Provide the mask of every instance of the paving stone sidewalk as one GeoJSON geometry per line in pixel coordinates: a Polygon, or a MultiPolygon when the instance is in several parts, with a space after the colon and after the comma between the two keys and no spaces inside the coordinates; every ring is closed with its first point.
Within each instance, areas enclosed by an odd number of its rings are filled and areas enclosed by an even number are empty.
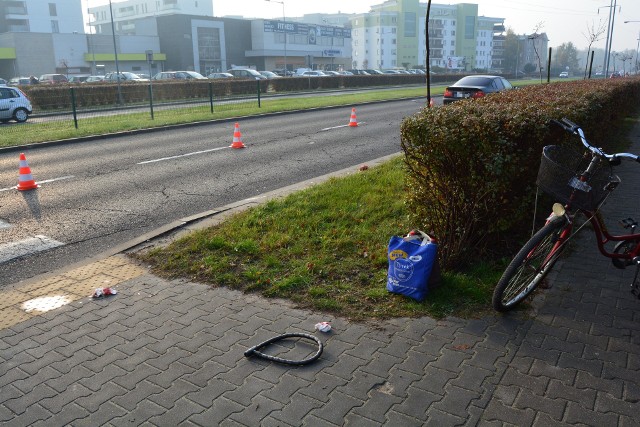
{"type": "MultiPolygon", "coordinates": [[[[121,254],[23,288],[12,289],[13,297],[48,298],[66,292],[74,295],[65,306],[37,315],[31,314],[0,324],[0,424],[14,426],[100,425],[347,426],[557,425],[640,426],[640,303],[628,291],[634,270],[616,270],[608,260],[598,254],[591,233],[581,234],[576,250],[558,264],[553,274],[553,287],[540,293],[530,312],[505,315],[491,315],[478,319],[397,319],[375,323],[358,323],[296,308],[290,304],[180,280],[169,281],[153,276],[121,254]],[[304,332],[316,335],[326,344],[319,361],[299,368],[243,356],[245,349],[284,332],[304,332]],[[95,301],[82,294],[97,283],[115,286],[119,294],[95,301]],[[313,331],[315,322],[330,320],[334,329],[328,335],[313,331]]],[[[636,164],[630,164],[620,170],[623,183],[606,209],[615,219],[634,215],[640,198],[636,164]]],[[[294,358],[315,350],[304,343],[285,342],[280,347],[294,358]]],[[[5,302],[4,309],[18,310],[13,302],[5,302]]],[[[640,153],[640,138],[630,150],[640,153]]]]}

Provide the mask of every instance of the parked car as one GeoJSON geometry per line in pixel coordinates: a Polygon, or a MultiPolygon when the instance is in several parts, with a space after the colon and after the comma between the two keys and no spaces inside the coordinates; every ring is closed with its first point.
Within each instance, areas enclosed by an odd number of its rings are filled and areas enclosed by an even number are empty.
{"type": "Polygon", "coordinates": [[[0,78],[0,85],[7,85],[8,82],[6,82],[8,81],[2,78],[0,78]]]}
{"type": "Polygon", "coordinates": [[[339,76],[340,74],[340,73],[336,71],[326,70],[322,72],[328,76],[339,76]]]}
{"type": "Polygon", "coordinates": [[[327,75],[323,72],[319,70],[314,70],[310,71],[304,71],[303,73],[295,75],[298,77],[326,77],[327,75]]]}
{"type": "Polygon", "coordinates": [[[166,71],[164,72],[160,72],[153,76],[152,80],[189,80],[194,79],[199,80],[207,78],[202,75],[194,71],[166,71]]]}
{"type": "Polygon", "coordinates": [[[90,83],[101,82],[105,80],[105,76],[103,75],[91,75],[93,76],[89,76],[84,82],[85,83],[90,83]]]}
{"type": "Polygon", "coordinates": [[[14,77],[9,80],[8,85],[11,86],[29,85],[31,81],[29,77],[14,77]]]}
{"type": "Polygon", "coordinates": [[[118,81],[125,82],[147,82],[150,80],[145,79],[134,73],[130,72],[120,72],[119,76],[117,72],[115,72],[105,74],[105,81],[114,82],[118,81]]]}
{"type": "Polygon", "coordinates": [[[622,73],[618,72],[614,72],[610,74],[610,78],[619,78],[623,77],[622,73]]]}
{"type": "Polygon", "coordinates": [[[354,75],[369,75],[369,73],[368,72],[364,70],[355,69],[351,69],[347,71],[351,72],[354,75]]]}
{"type": "Polygon", "coordinates": [[[270,71],[258,71],[259,73],[268,79],[281,78],[282,76],[270,71]]]}
{"type": "Polygon", "coordinates": [[[38,79],[40,83],[49,84],[56,84],[67,83],[68,79],[65,75],[61,74],[43,74],[38,79]]]}
{"type": "Polygon", "coordinates": [[[30,101],[22,91],[16,87],[0,86],[0,122],[5,123],[12,119],[20,123],[25,122],[32,112],[32,107],[30,101]]]}
{"type": "Polygon", "coordinates": [[[377,69],[366,69],[364,71],[371,75],[381,75],[383,74],[382,71],[381,71],[377,69]]]}
{"type": "Polygon", "coordinates": [[[512,89],[511,83],[501,76],[489,75],[475,75],[464,77],[445,89],[442,103],[446,104],[468,98],[480,98],[489,93],[512,89]]]}
{"type": "Polygon", "coordinates": [[[272,70],[272,72],[282,77],[288,76],[292,76],[294,74],[292,71],[280,69],[274,69],[276,70],[272,70]]]}
{"type": "Polygon", "coordinates": [[[567,78],[569,77],[569,73],[566,71],[564,71],[559,74],[560,79],[561,78],[567,78]]]}
{"type": "Polygon", "coordinates": [[[228,78],[232,78],[234,77],[233,74],[229,73],[221,72],[216,72],[209,74],[207,77],[210,79],[217,79],[228,78]]]}
{"type": "Polygon", "coordinates": [[[235,68],[226,71],[231,74],[237,78],[252,78],[256,80],[262,80],[266,78],[255,70],[247,68],[235,68]]]}
{"type": "Polygon", "coordinates": [[[355,75],[352,72],[348,71],[344,70],[346,71],[339,71],[338,73],[341,75],[350,76],[355,75]]]}
{"type": "Polygon", "coordinates": [[[68,82],[71,83],[81,83],[85,82],[88,78],[90,76],[85,75],[83,76],[73,76],[69,77],[68,82]]]}
{"type": "Polygon", "coordinates": [[[385,74],[400,74],[402,73],[398,70],[390,69],[386,70],[382,70],[382,73],[385,74]]]}

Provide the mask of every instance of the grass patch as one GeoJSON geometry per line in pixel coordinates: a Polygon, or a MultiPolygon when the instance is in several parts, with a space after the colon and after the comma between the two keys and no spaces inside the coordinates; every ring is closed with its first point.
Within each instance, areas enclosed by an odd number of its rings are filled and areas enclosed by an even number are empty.
{"type": "Polygon", "coordinates": [[[302,307],[328,312],[356,320],[411,316],[475,316],[489,310],[493,288],[505,265],[478,265],[473,270],[464,272],[443,272],[442,285],[431,292],[424,303],[419,303],[405,297],[386,292],[387,244],[392,235],[405,233],[412,228],[405,210],[403,197],[404,167],[401,159],[397,158],[381,166],[328,182],[240,213],[217,226],[195,232],[163,248],[158,248],[135,256],[151,265],[154,273],[167,278],[183,277],[191,280],[259,294],[269,298],[288,298],[302,307]]]}

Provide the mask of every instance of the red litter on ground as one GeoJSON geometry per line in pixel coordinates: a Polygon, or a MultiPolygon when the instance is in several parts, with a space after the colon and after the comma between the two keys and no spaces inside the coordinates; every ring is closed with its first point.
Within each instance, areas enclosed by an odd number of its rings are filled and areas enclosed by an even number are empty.
{"type": "Polygon", "coordinates": [[[117,294],[117,290],[112,288],[107,287],[105,288],[99,288],[95,289],[94,294],[93,292],[92,298],[100,298],[104,296],[116,295],[117,294]]]}
{"type": "Polygon", "coordinates": [[[320,322],[315,325],[315,329],[321,332],[325,332],[326,333],[330,331],[331,331],[331,326],[329,322],[320,322]]]}

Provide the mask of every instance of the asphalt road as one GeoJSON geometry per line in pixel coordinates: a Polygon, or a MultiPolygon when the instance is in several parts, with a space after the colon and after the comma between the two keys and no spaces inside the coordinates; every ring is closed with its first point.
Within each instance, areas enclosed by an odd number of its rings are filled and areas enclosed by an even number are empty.
{"type": "Polygon", "coordinates": [[[33,178],[41,187],[30,191],[16,191],[19,175],[19,151],[0,152],[0,285],[11,284],[91,257],[175,220],[394,153],[400,150],[399,130],[402,119],[417,112],[424,104],[424,100],[406,100],[359,106],[356,111],[359,127],[348,127],[351,107],[243,119],[238,121],[244,149],[229,149],[233,140],[234,122],[226,122],[125,136],[110,137],[84,142],[33,148],[24,151],[33,178]]]}

